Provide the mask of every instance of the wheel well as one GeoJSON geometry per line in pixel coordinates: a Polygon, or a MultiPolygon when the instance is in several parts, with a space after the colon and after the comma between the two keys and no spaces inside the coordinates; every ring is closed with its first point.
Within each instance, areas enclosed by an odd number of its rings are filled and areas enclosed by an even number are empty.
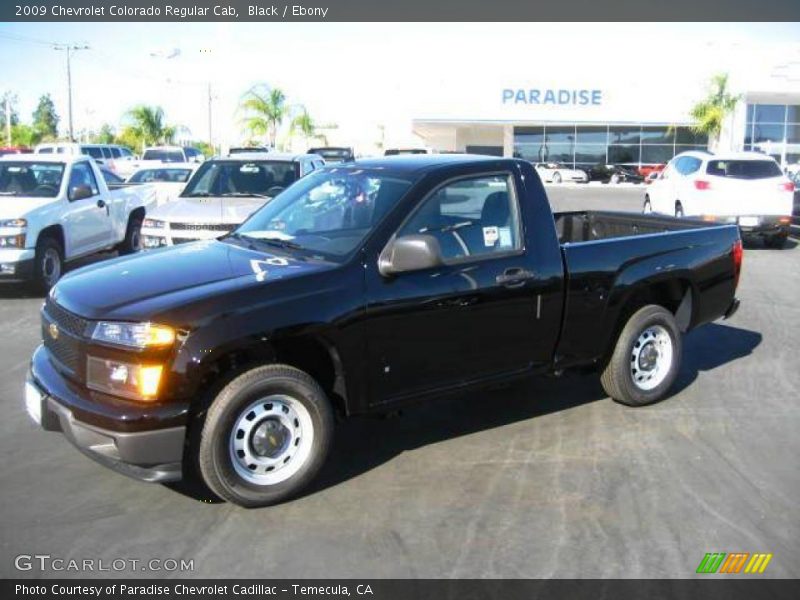
{"type": "Polygon", "coordinates": [[[642,307],[654,304],[665,308],[675,316],[679,328],[683,333],[687,330],[691,322],[693,294],[689,281],[682,279],[673,279],[654,283],[641,288],[630,295],[625,301],[618,314],[613,333],[609,339],[602,363],[606,364],[612,353],[619,335],[631,316],[642,307]]]}
{"type": "Polygon", "coordinates": [[[37,240],[37,246],[38,242],[46,237],[50,237],[56,239],[61,246],[62,252],[65,252],[65,240],[63,230],[60,225],[52,225],[47,227],[40,231],[37,240]]]}
{"type": "Polygon", "coordinates": [[[146,214],[145,207],[140,207],[135,209],[130,213],[128,222],[130,223],[137,217],[143,220],[146,214]]]}
{"type": "Polygon", "coordinates": [[[241,373],[257,366],[273,363],[290,365],[307,373],[316,380],[330,399],[335,409],[343,414],[347,414],[346,393],[343,370],[338,353],[334,347],[314,337],[299,337],[271,342],[270,347],[260,346],[253,346],[232,351],[218,357],[204,369],[199,389],[208,391],[206,402],[210,403],[219,391],[229,382],[241,373]]]}

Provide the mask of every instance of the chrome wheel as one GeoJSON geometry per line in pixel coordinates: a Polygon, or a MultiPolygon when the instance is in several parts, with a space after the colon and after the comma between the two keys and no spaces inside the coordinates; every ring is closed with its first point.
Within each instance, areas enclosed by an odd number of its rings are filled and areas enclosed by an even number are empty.
{"type": "Polygon", "coordinates": [[[631,354],[630,367],[631,376],[634,383],[639,389],[647,391],[655,388],[664,381],[671,368],[673,359],[673,342],[668,330],[660,325],[653,325],[644,330],[634,343],[631,354]]]}
{"type": "Polygon", "coordinates": [[[257,485],[273,485],[286,480],[296,473],[308,460],[313,442],[314,431],[310,413],[300,401],[288,395],[270,395],[253,403],[240,413],[230,433],[230,457],[236,473],[245,480],[257,485]]]}
{"type": "Polygon", "coordinates": [[[61,259],[58,251],[55,248],[49,247],[45,249],[41,259],[41,271],[46,284],[50,286],[54,285],[61,278],[61,259]]]}

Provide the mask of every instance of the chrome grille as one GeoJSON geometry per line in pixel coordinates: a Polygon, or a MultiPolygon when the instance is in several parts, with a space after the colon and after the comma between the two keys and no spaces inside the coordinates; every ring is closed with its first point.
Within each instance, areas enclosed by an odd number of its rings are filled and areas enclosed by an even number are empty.
{"type": "Polygon", "coordinates": [[[57,366],[67,370],[70,374],[79,378],[83,378],[80,341],[86,334],[90,322],[64,309],[48,298],[42,313],[42,336],[43,342],[57,366]],[[50,324],[55,324],[58,328],[58,335],[54,338],[50,329],[50,324]]]}
{"type": "Polygon", "coordinates": [[[235,224],[225,223],[219,224],[187,223],[171,223],[170,227],[172,230],[185,231],[212,231],[229,232],[234,230],[236,226],[235,224]]]}

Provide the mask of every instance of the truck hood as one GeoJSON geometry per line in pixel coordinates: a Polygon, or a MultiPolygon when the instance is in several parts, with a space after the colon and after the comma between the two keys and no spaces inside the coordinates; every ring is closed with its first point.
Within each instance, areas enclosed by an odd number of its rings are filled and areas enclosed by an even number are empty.
{"type": "Polygon", "coordinates": [[[22,218],[28,213],[43,206],[51,204],[57,201],[57,198],[26,197],[18,196],[0,196],[0,220],[22,218]]]}
{"type": "Polygon", "coordinates": [[[168,312],[180,314],[180,310],[196,301],[252,286],[262,287],[278,281],[333,269],[337,264],[294,258],[285,254],[253,250],[231,243],[207,240],[115,259],[82,268],[67,275],[57,284],[52,293],[57,302],[71,312],[90,319],[149,320],[168,312]]]}
{"type": "Polygon", "coordinates": [[[148,213],[148,218],[173,222],[204,223],[232,223],[239,224],[267,201],[261,198],[231,197],[208,197],[204,198],[180,198],[162,205],[148,213]]]}

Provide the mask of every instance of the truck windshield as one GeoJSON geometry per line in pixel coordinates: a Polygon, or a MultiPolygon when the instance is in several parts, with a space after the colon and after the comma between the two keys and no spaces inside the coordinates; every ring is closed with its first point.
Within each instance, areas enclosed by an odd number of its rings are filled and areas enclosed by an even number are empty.
{"type": "Polygon", "coordinates": [[[777,177],[782,175],[780,167],[775,161],[769,160],[712,160],[708,162],[707,170],[707,174],[710,175],[742,179],[763,179],[777,177]]]}
{"type": "Polygon", "coordinates": [[[297,178],[295,163],[284,161],[236,161],[214,160],[203,163],[189,182],[183,194],[184,197],[212,196],[273,196],[293,183],[297,178]]]}
{"type": "Polygon", "coordinates": [[[315,172],[305,177],[277,196],[255,213],[233,235],[293,248],[310,250],[334,257],[342,257],[353,251],[407,191],[412,183],[377,173],[372,174],[361,170],[347,170],[335,169],[315,172]]]}
{"type": "Polygon", "coordinates": [[[12,162],[2,161],[0,165],[0,196],[49,197],[56,197],[59,192],[64,171],[64,163],[17,161],[12,162]]]}
{"type": "Polygon", "coordinates": [[[147,149],[144,153],[142,159],[145,160],[153,160],[165,162],[186,162],[183,153],[179,150],[177,150],[147,149]]]}

